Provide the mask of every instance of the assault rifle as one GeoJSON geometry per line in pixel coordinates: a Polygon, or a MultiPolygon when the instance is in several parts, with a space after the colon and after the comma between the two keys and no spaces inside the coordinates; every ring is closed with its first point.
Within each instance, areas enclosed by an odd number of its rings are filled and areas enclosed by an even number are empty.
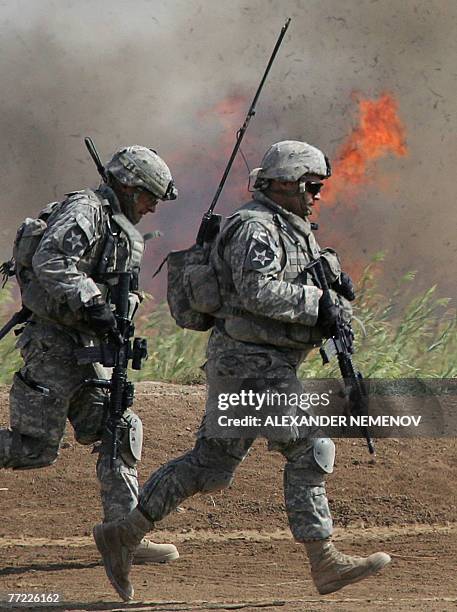
{"type": "Polygon", "coordinates": [[[205,242],[211,242],[218,233],[222,218],[221,216],[213,212],[226,181],[250,121],[255,114],[255,108],[262,89],[280,46],[290,23],[291,19],[289,17],[282,28],[270,58],[255,95],[242,126],[237,132],[235,145],[215,194],[208,210],[203,216],[200,227],[197,234],[196,243],[202,247],[205,242]]]}
{"type": "MultiPolygon", "coordinates": [[[[112,368],[111,380],[101,379],[87,379],[85,384],[108,390],[107,405],[108,409],[106,427],[111,440],[111,466],[113,467],[118,455],[118,449],[124,435],[130,435],[135,426],[135,422],[124,417],[125,410],[134,404],[134,385],[128,378],[127,372],[130,359],[132,363],[132,369],[138,370],[142,369],[142,361],[147,358],[147,340],[142,338],[134,338],[134,329],[133,318],[136,308],[131,313],[130,290],[137,290],[137,279],[133,272],[127,272],[102,273],[103,279],[107,281],[110,287],[111,295],[111,302],[115,307],[115,313],[118,335],[112,334],[106,342],[94,347],[81,348],[75,351],[76,357],[79,364],[91,363],[100,363],[106,367],[112,368]]],[[[102,179],[107,182],[106,172],[94,143],[90,137],[86,137],[84,141],[102,179]]],[[[138,431],[137,437],[141,436],[138,431]]]]}
{"type": "Polygon", "coordinates": [[[134,384],[128,380],[128,366],[131,359],[133,369],[138,370],[142,369],[142,361],[147,358],[147,340],[142,338],[134,338],[134,325],[132,321],[136,308],[131,312],[130,290],[134,285],[132,272],[118,272],[108,274],[111,280],[117,280],[116,284],[111,285],[111,302],[115,307],[115,314],[119,339],[111,339],[95,347],[80,348],[75,351],[76,357],[79,364],[94,363],[98,362],[107,367],[113,368],[110,380],[104,379],[87,379],[85,384],[108,390],[107,405],[108,409],[106,427],[111,440],[111,463],[113,467],[117,457],[120,443],[124,435],[129,435],[136,424],[124,418],[124,411],[133,404],[134,396],[134,384]]]}
{"type": "MultiPolygon", "coordinates": [[[[340,371],[344,381],[345,389],[345,395],[348,399],[350,412],[355,415],[364,415],[367,411],[368,393],[361,373],[354,366],[352,359],[354,334],[351,325],[342,320],[341,311],[330,337],[324,344],[320,351],[324,366],[333,356],[337,356],[340,371]]],[[[321,259],[316,259],[311,262],[307,268],[313,275],[317,285],[324,291],[329,289],[321,259]]],[[[369,453],[375,455],[374,444],[367,427],[360,426],[360,430],[366,441],[369,453]]]]}

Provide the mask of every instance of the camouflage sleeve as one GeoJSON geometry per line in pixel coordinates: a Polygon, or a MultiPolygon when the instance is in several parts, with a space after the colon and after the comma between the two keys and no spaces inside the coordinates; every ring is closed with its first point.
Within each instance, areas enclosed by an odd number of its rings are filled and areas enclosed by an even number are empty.
{"type": "Polygon", "coordinates": [[[319,299],[322,293],[320,289],[314,286],[291,283],[281,280],[281,273],[285,259],[285,254],[278,237],[273,235],[269,230],[260,223],[256,221],[242,224],[227,246],[224,257],[231,267],[233,281],[243,308],[252,313],[285,322],[298,323],[309,326],[315,325],[317,320],[319,299]]]}
{"type": "Polygon", "coordinates": [[[102,294],[94,281],[78,267],[80,260],[101,236],[101,217],[100,210],[84,197],[75,197],[69,199],[63,206],[56,217],[49,225],[33,258],[33,268],[39,282],[44,288],[56,301],[61,303],[66,302],[71,310],[75,311],[92,298],[102,294]]]}

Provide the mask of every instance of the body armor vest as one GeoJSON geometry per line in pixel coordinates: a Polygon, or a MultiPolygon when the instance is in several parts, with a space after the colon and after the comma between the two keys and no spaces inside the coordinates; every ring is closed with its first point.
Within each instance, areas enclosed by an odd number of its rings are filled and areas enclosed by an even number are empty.
{"type": "MultiPolygon", "coordinates": [[[[67,194],[69,198],[75,199],[82,198],[90,200],[100,209],[100,221],[95,229],[99,235],[91,248],[79,260],[78,269],[96,282],[104,299],[109,299],[109,287],[116,282],[114,273],[122,271],[132,271],[134,280],[132,289],[138,289],[138,278],[144,247],[144,241],[142,236],[122,213],[116,198],[112,196],[112,191],[105,185],[95,192],[89,189],[67,194]]],[[[36,278],[32,268],[24,271],[21,287],[23,304],[29,308],[36,316],[54,323],[86,332],[86,328],[83,309],[73,312],[66,303],[58,303],[40,284],[36,278]]],[[[53,219],[65,206],[65,200],[52,211],[46,222],[52,226],[53,219]]]]}
{"type": "Polygon", "coordinates": [[[310,223],[297,218],[293,225],[286,210],[282,215],[282,209],[259,193],[254,200],[245,205],[229,218],[221,231],[212,253],[212,262],[218,278],[221,296],[222,308],[212,315],[223,320],[226,333],[236,340],[303,350],[307,352],[319,344],[322,339],[321,330],[317,327],[310,327],[295,323],[287,323],[243,311],[240,307],[240,300],[233,282],[230,267],[224,259],[224,250],[242,224],[255,221],[264,226],[282,253],[281,269],[275,277],[280,281],[309,285],[313,285],[312,276],[304,270],[311,260],[320,257],[320,250],[311,230],[310,223]]]}

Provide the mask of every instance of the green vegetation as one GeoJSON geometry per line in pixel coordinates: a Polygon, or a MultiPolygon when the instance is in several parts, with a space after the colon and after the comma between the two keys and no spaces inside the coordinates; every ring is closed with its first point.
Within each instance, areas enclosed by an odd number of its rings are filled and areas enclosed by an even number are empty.
{"type": "MultiPolygon", "coordinates": [[[[365,377],[390,378],[436,377],[441,378],[457,377],[457,319],[455,310],[449,307],[449,298],[437,298],[435,286],[418,295],[413,289],[414,273],[407,274],[400,281],[396,290],[389,298],[381,294],[378,287],[376,269],[383,257],[380,253],[365,270],[358,285],[358,296],[354,306],[355,320],[353,324],[356,335],[356,362],[365,377]]],[[[141,317],[137,322],[137,333],[148,338],[150,356],[141,372],[132,372],[133,380],[157,380],[181,383],[204,382],[204,377],[200,367],[205,362],[205,347],[208,334],[179,329],[170,316],[166,304],[161,304],[149,315],[141,317]]],[[[0,342],[0,382],[9,383],[21,360],[14,348],[15,337],[12,333],[0,342]]],[[[338,376],[337,364],[323,366],[317,350],[301,369],[302,377],[327,377],[338,376]]],[[[12,311],[12,297],[4,288],[0,295],[0,314],[3,323],[12,311]]]]}
{"type": "MultiPolygon", "coordinates": [[[[449,308],[450,298],[439,298],[436,294],[436,285],[420,294],[414,292],[413,283],[416,274],[412,271],[401,278],[395,291],[388,298],[379,292],[376,270],[383,257],[383,252],[373,257],[372,263],[366,267],[357,286],[357,298],[353,305],[355,318],[352,325],[356,336],[356,354],[354,360],[364,377],[389,378],[424,378],[429,377],[452,378],[457,376],[457,319],[455,308],[449,308]]],[[[316,353],[302,369],[302,377],[339,377],[339,371],[336,363],[322,367],[320,355],[316,353]]]]}
{"type": "MultiPolygon", "coordinates": [[[[7,336],[0,340],[0,383],[11,383],[14,372],[19,369],[21,362],[19,352],[15,349],[16,337],[12,330],[7,336]]],[[[12,296],[11,286],[14,284],[11,280],[8,288],[8,286],[0,290],[0,327],[7,322],[14,311],[14,300],[12,296]]]]}
{"type": "Polygon", "coordinates": [[[138,372],[132,372],[132,379],[137,380],[157,380],[187,384],[204,382],[204,374],[200,368],[205,360],[205,349],[209,332],[203,333],[182,329],[177,326],[169,313],[168,305],[165,303],[160,305],[150,314],[137,322],[137,334],[148,338],[149,359],[145,362],[142,370],[138,372]]]}

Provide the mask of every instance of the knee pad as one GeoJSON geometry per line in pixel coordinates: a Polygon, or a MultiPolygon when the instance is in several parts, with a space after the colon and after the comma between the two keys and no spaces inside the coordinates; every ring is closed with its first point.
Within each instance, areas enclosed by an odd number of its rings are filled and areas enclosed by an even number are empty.
{"type": "MultiPolygon", "coordinates": [[[[118,446],[118,455],[124,464],[130,468],[135,468],[137,464],[141,459],[142,446],[143,442],[143,427],[141,419],[132,411],[128,410],[123,414],[124,424],[129,426],[122,429],[118,446]]],[[[106,430],[102,437],[102,443],[94,448],[93,452],[97,452],[104,456],[111,454],[111,448],[112,442],[111,435],[106,430]]]]}
{"type": "Polygon", "coordinates": [[[329,438],[313,438],[313,456],[316,463],[323,472],[329,474],[333,472],[335,456],[335,443],[329,438]]]}
{"type": "Polygon", "coordinates": [[[288,461],[285,468],[284,476],[284,480],[286,488],[290,486],[324,486],[325,482],[325,475],[333,472],[333,468],[335,455],[335,446],[333,442],[330,438],[315,438],[307,441],[303,445],[298,445],[294,452],[293,457],[289,454],[286,455],[288,461]]]}
{"type": "Polygon", "coordinates": [[[135,467],[141,459],[143,440],[143,427],[141,419],[132,411],[129,410],[124,413],[123,417],[128,424],[128,428],[123,433],[119,449],[119,453],[126,464],[130,467],[135,467]]]}

